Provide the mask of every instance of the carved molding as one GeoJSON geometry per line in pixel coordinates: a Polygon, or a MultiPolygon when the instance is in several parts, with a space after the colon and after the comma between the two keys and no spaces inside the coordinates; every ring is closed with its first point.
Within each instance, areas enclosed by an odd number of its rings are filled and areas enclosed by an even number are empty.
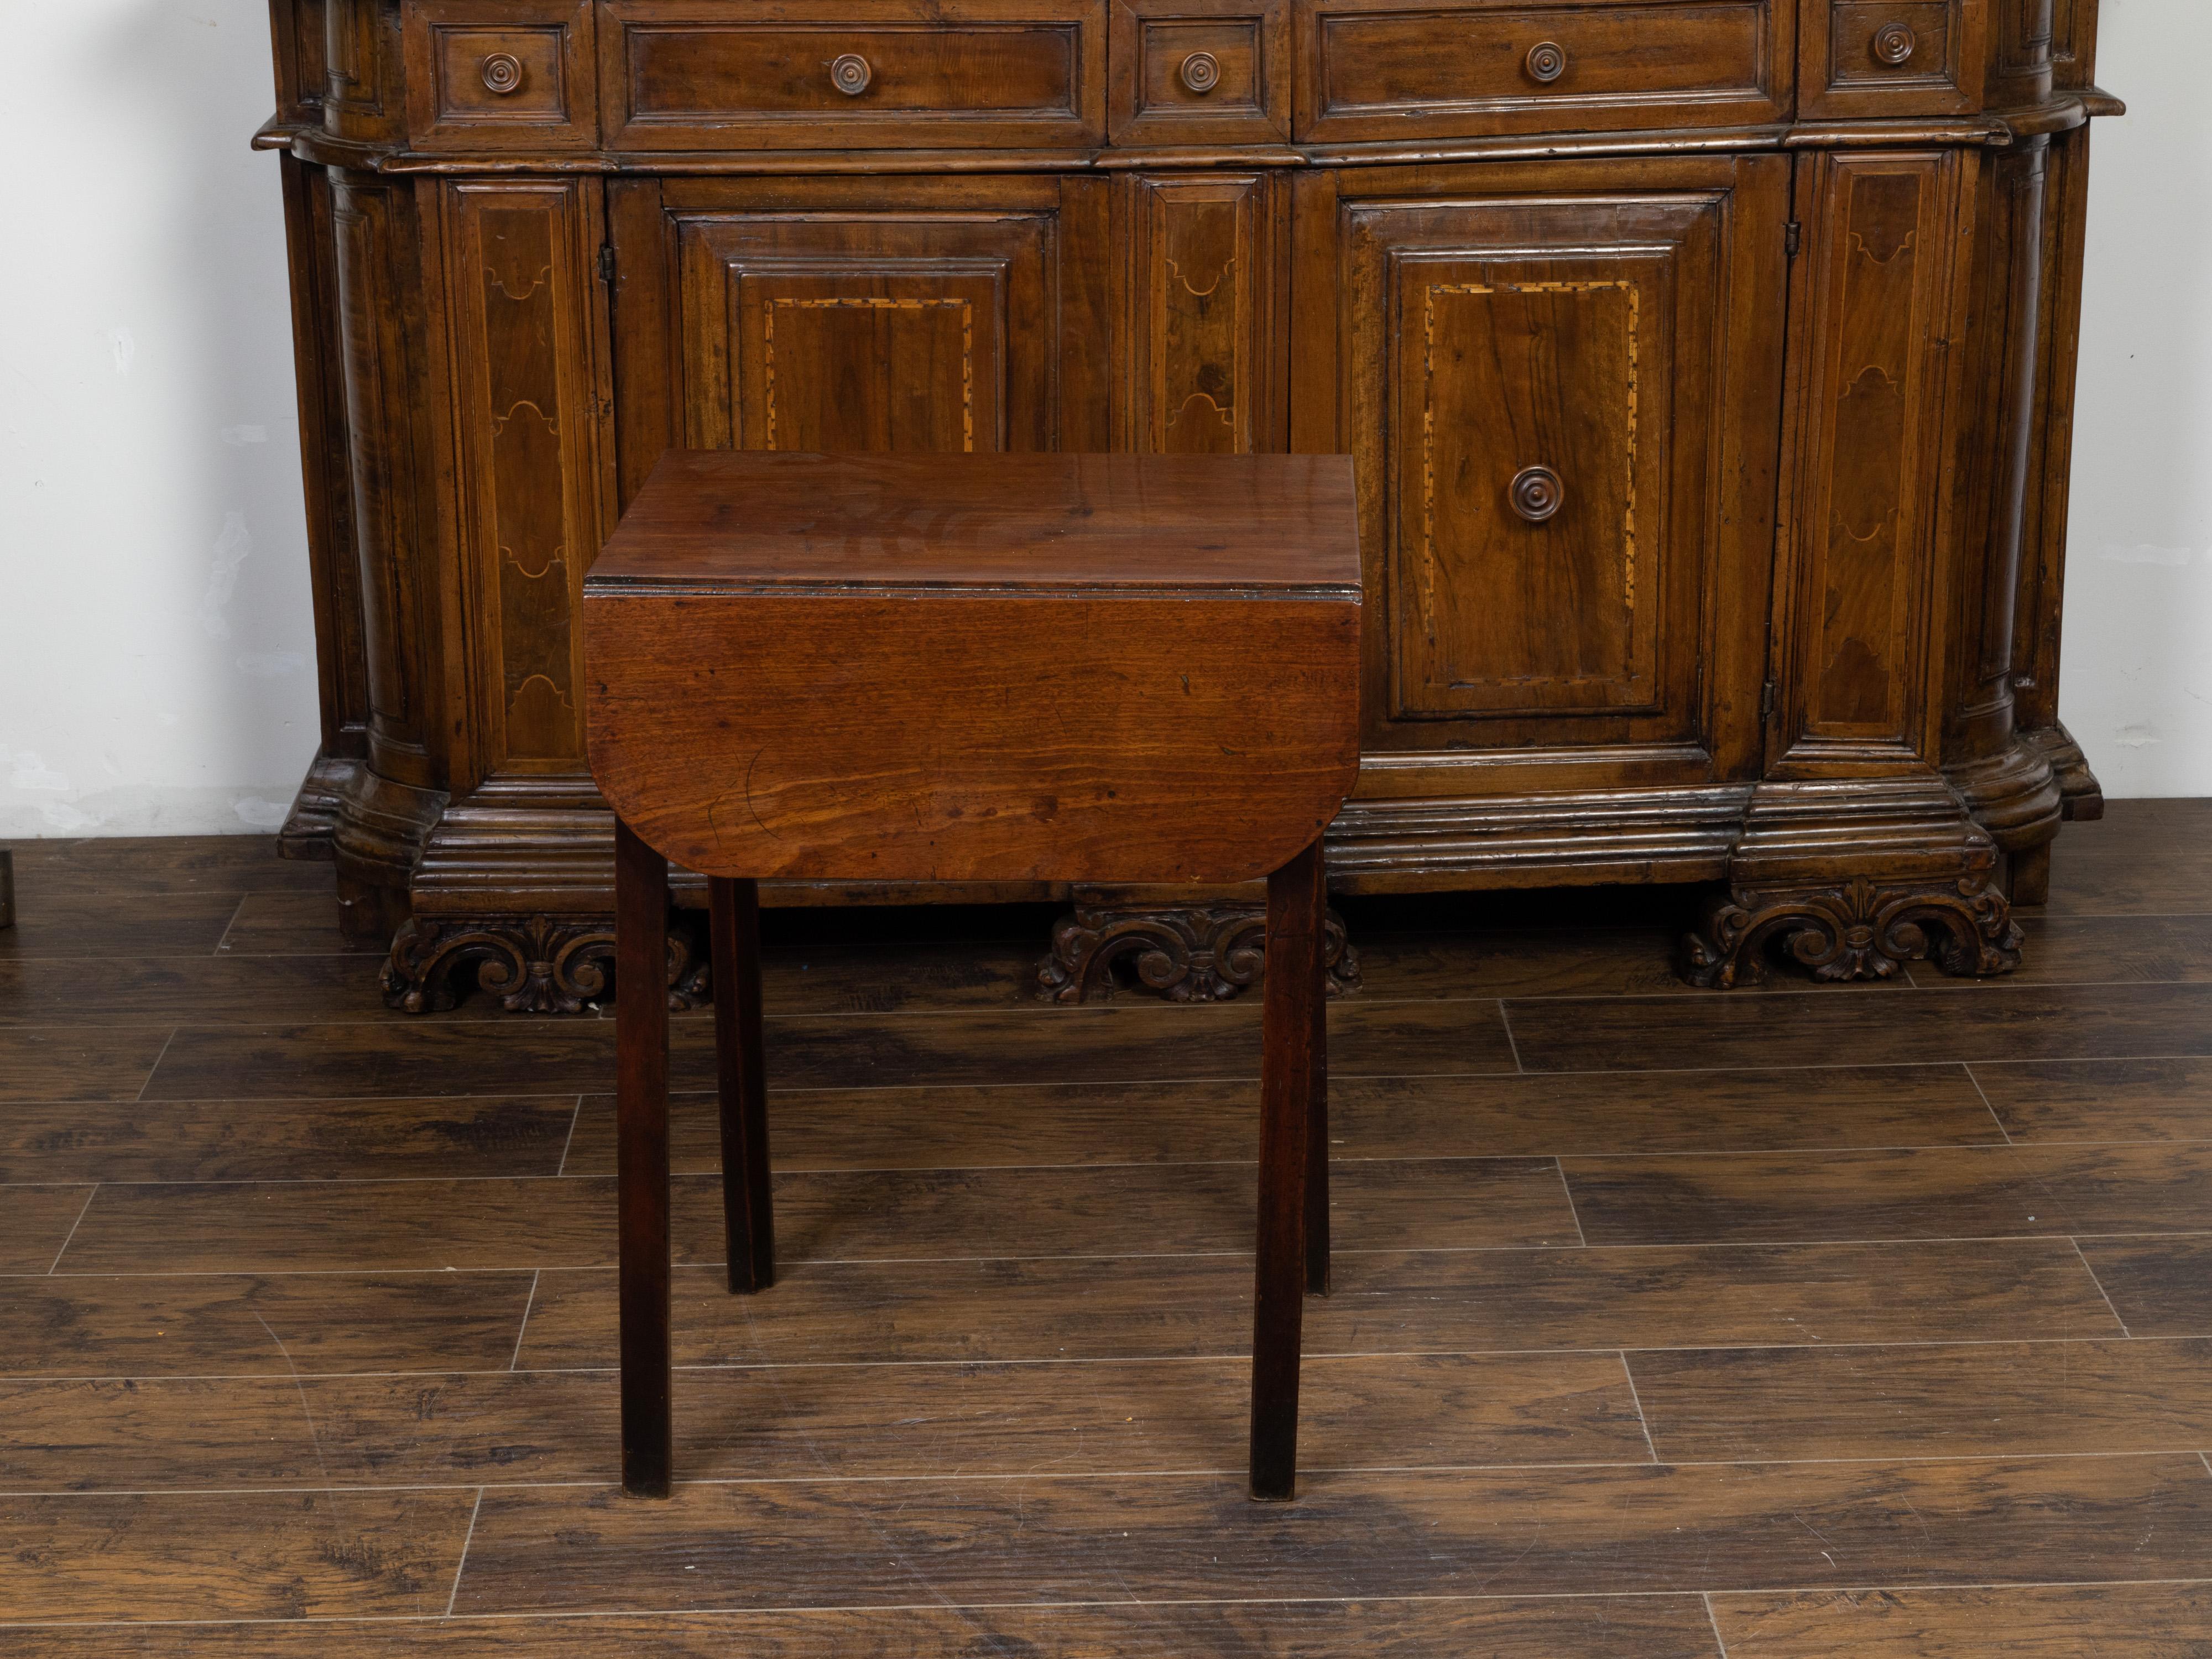
{"type": "MultiPolygon", "coordinates": [[[[472,968],[474,988],[501,999],[509,1012],[575,1014],[605,1000],[611,991],[616,947],[612,921],[605,917],[569,918],[542,915],[513,917],[411,918],[395,936],[380,981],[387,1006],[411,1014],[448,1012],[471,984],[460,970],[472,968]]],[[[687,1012],[710,1000],[703,917],[678,910],[672,915],[667,959],[671,1009],[687,1012]]]]}
{"type": "Polygon", "coordinates": [[[334,843],[345,798],[358,788],[362,763],[359,759],[331,756],[319,748],[277,837],[278,855],[288,860],[330,862],[335,858],[334,843]]]}
{"type": "Polygon", "coordinates": [[[1765,977],[1770,953],[1786,953],[1817,979],[1833,981],[1893,977],[1905,961],[1933,957],[1948,975],[1985,977],[2010,971],[2019,964],[2021,938],[2004,895],[1989,887],[1989,872],[1977,870],[1949,884],[1894,885],[1861,875],[1835,884],[1765,890],[1727,890],[1711,900],[1698,928],[1684,939],[1683,977],[1693,985],[1720,989],[1765,977]]]}
{"type": "Polygon", "coordinates": [[[2023,735],[2047,756],[2060,793],[2062,816],[2066,821],[2083,822],[2099,820],[2105,815],[2105,796],[2081,748],[2062,723],[2032,730],[2023,735]]]}
{"type": "MultiPolygon", "coordinates": [[[[1230,1000],[1260,981],[1264,971],[1266,915],[1263,904],[1180,907],[1079,907],[1054,925],[1051,951],[1036,970],[1042,996],[1062,1005],[1110,1000],[1115,988],[1115,965],[1127,963],[1139,986],[1175,1003],[1230,1000]]],[[[1347,995],[1361,988],[1358,962],[1341,919],[1332,908],[1327,915],[1326,963],[1328,995],[1347,995]]]]}

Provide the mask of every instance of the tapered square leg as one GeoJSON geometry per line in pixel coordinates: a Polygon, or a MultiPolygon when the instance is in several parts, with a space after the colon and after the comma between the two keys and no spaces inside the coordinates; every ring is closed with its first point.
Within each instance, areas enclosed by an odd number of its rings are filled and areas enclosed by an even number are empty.
{"type": "Polygon", "coordinates": [[[1317,994],[1310,1000],[1310,1062],[1307,1067],[1310,1094],[1306,1127],[1304,1261],[1307,1293],[1325,1296],[1329,1291],[1331,1244],[1327,1081],[1325,885],[1315,923],[1316,972],[1322,975],[1317,994]]]}
{"type": "Polygon", "coordinates": [[[714,878],[708,889],[725,1211],[729,1285],[733,1293],[765,1290],[775,1279],[775,1255],[764,1065],[757,884],[754,880],[714,878]]]}
{"type": "Polygon", "coordinates": [[[1325,1077],[1323,966],[1325,905],[1322,848],[1318,841],[1269,878],[1263,1013],[1261,1142],[1250,1454],[1250,1496],[1258,1500],[1285,1500],[1294,1496],[1303,1300],[1313,1268],[1308,1251],[1310,1173],[1327,1156],[1315,1121],[1325,1077]]]}
{"type": "Polygon", "coordinates": [[[635,1497],[667,1497],[672,1460],[671,1310],[670,1158],[668,1119],[667,865],[663,856],[617,820],[617,1095],[619,1233],[619,1319],[623,1486],[635,1497]]]}

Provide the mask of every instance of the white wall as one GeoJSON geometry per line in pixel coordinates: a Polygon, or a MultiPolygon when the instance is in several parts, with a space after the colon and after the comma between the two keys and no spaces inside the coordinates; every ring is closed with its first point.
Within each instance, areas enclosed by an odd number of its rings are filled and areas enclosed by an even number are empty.
{"type": "MultiPolygon", "coordinates": [[[[276,162],[246,145],[272,104],[264,0],[0,0],[0,152],[11,155],[0,243],[0,836],[267,830],[278,823],[315,747],[314,678],[276,162]]],[[[2100,80],[2131,103],[2130,117],[2100,128],[2094,166],[2063,698],[2063,714],[2113,795],[2212,793],[2212,125],[2196,84],[2212,54],[2212,6],[2204,0],[2105,0],[2100,80]]]]}
{"type": "Polygon", "coordinates": [[[2126,118],[2100,124],[2094,131],[2061,686],[2061,714],[2112,796],[2212,795],[2212,111],[2203,100],[2203,66],[2212,60],[2212,4],[2204,0],[2103,0],[2097,77],[2130,106],[2126,118]]]}
{"type": "Polygon", "coordinates": [[[246,144],[274,106],[265,0],[0,0],[0,152],[11,157],[0,207],[0,836],[267,830],[279,822],[315,750],[318,719],[277,162],[246,144]]]}

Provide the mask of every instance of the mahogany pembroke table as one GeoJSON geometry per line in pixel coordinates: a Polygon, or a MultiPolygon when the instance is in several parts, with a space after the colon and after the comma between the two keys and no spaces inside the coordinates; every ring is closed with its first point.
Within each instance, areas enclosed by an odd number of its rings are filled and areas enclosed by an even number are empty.
{"type": "Polygon", "coordinates": [[[1255,1498],[1293,1495],[1302,1294],[1326,1291],[1328,1265],[1322,836],[1358,774],[1361,568],[1351,460],[1313,456],[866,455],[672,451],[660,461],[584,585],[586,717],[592,774],[616,812],[621,1347],[624,1487],[665,1497],[672,1481],[667,957],[669,860],[708,876],[730,1288],[763,1291],[774,1277],[757,884],[762,879],[900,883],[997,879],[1208,885],[1267,878],[1250,1480],[1255,1498]]]}

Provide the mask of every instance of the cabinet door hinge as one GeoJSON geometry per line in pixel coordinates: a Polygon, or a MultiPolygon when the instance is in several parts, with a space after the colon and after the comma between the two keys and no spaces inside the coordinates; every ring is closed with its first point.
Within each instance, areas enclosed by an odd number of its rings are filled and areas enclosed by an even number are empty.
{"type": "Polygon", "coordinates": [[[1785,248],[1787,256],[1794,259],[1800,252],[1802,240],[1802,226],[1800,222],[1793,220],[1785,224],[1785,248]]]}
{"type": "Polygon", "coordinates": [[[601,281],[611,286],[616,280],[617,264],[616,251],[612,244],[604,245],[599,251],[598,262],[599,276],[601,281]]]}
{"type": "Polygon", "coordinates": [[[1759,712],[1762,726],[1771,725],[1773,718],[1777,695],[1777,683],[1771,678],[1764,683],[1760,696],[1759,712]]]}

